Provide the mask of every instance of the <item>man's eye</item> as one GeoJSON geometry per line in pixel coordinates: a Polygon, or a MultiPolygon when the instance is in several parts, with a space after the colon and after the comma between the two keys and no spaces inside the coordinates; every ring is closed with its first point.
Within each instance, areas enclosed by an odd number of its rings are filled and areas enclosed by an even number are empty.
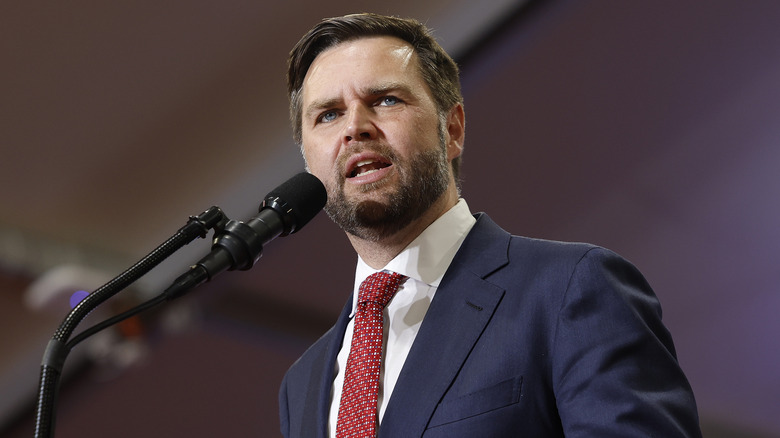
{"type": "Polygon", "coordinates": [[[332,121],[335,120],[338,115],[336,111],[327,111],[320,115],[318,119],[319,122],[322,122],[327,123],[332,121]]]}
{"type": "Polygon", "coordinates": [[[381,98],[379,102],[380,107],[381,106],[392,106],[397,104],[400,103],[400,99],[394,96],[386,96],[382,98],[381,98]]]}

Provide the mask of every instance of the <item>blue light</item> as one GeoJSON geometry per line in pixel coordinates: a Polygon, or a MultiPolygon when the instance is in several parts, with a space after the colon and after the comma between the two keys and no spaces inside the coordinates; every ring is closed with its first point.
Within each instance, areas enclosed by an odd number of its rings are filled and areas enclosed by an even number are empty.
{"type": "Polygon", "coordinates": [[[75,308],[81,301],[89,295],[89,293],[83,290],[80,290],[73,293],[70,298],[70,303],[71,309],[75,308]]]}

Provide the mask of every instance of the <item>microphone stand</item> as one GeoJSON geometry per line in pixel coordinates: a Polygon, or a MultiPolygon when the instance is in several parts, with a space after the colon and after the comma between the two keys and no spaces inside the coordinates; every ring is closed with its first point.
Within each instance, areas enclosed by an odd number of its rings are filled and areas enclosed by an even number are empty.
{"type": "MultiPolygon", "coordinates": [[[[130,268],[83,299],[67,316],[56,331],[46,348],[41,365],[41,372],[38,396],[35,433],[35,438],[49,438],[53,436],[55,419],[55,407],[61,373],[67,356],[73,346],[82,340],[100,330],[161,302],[159,298],[151,300],[123,314],[90,328],[68,343],[68,339],[79,323],[96,307],[131,284],[178,250],[198,237],[205,238],[209,229],[215,229],[218,234],[227,225],[227,218],[218,207],[212,207],[199,215],[190,217],[186,225],[178,230],[174,235],[130,268]]],[[[171,299],[164,294],[160,298],[171,299]]]]}

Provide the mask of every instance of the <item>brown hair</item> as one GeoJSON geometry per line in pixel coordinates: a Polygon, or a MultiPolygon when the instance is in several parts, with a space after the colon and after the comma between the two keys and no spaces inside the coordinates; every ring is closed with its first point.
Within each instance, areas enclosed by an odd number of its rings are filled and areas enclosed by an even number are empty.
{"type": "MultiPolygon", "coordinates": [[[[290,102],[290,114],[295,142],[300,144],[302,140],[302,89],[304,79],[311,65],[317,56],[324,51],[341,43],[363,37],[378,36],[392,36],[403,40],[412,46],[419,59],[420,73],[431,91],[440,116],[446,114],[455,104],[463,102],[460,87],[458,67],[453,60],[435,40],[426,26],[416,20],[366,13],[325,19],[310,30],[295,46],[289,54],[287,83],[290,102]]],[[[457,180],[459,171],[460,157],[452,161],[454,174],[457,180]]]]}

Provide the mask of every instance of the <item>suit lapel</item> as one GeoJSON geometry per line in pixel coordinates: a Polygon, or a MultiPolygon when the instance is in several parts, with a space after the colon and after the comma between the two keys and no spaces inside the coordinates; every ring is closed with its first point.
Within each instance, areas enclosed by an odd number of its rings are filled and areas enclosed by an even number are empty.
{"type": "Polygon", "coordinates": [[[327,347],[322,350],[321,359],[313,361],[312,376],[312,381],[307,394],[303,418],[302,437],[309,437],[326,438],[328,434],[328,420],[331,401],[332,387],[335,374],[335,367],[337,356],[342,344],[352,307],[352,300],[351,295],[336,323],[325,337],[329,338],[327,347]]]}
{"type": "Polygon", "coordinates": [[[504,293],[502,289],[484,280],[486,276],[507,263],[507,248],[510,236],[486,217],[482,214],[453,261],[434,298],[402,370],[390,400],[379,431],[379,437],[404,436],[421,436],[427,425],[437,405],[453,381],[490,320],[504,293]]]}

